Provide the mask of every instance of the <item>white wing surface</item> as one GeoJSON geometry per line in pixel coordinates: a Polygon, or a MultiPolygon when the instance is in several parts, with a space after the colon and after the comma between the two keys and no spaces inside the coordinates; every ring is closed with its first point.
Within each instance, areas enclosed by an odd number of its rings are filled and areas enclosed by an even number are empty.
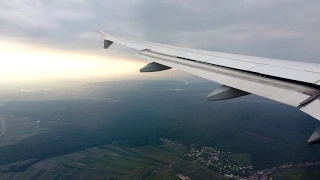
{"type": "MultiPolygon", "coordinates": [[[[220,100],[234,98],[250,94],[254,94],[295,107],[317,119],[320,120],[320,64],[290,61],[249,56],[209,51],[190,49],[161,44],[117,38],[103,32],[99,31],[104,37],[104,46],[106,50],[112,43],[122,45],[137,50],[140,57],[151,63],[144,67],[139,71],[144,72],[154,72],[174,68],[217,82],[224,86],[212,92],[207,98],[209,100],[220,100]]],[[[310,138],[308,142],[312,144],[320,143],[320,128],[318,128],[310,138]]]]}

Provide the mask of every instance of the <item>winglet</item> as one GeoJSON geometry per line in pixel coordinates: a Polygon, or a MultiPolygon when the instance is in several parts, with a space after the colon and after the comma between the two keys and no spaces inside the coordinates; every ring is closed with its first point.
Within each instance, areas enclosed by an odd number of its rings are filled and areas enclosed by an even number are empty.
{"type": "Polygon", "coordinates": [[[108,49],[110,46],[111,45],[115,42],[117,42],[117,38],[106,33],[100,30],[97,31],[104,37],[104,49],[108,49]]]}
{"type": "Polygon", "coordinates": [[[104,39],[111,41],[113,41],[113,42],[117,40],[117,38],[106,33],[100,30],[97,31],[104,37],[104,39]]]}

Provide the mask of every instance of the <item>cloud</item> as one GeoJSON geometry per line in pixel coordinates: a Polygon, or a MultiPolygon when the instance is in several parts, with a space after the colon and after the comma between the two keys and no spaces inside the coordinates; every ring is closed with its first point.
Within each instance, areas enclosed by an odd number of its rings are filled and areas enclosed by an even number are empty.
{"type": "Polygon", "coordinates": [[[8,40],[38,44],[55,48],[87,51],[101,49],[102,45],[96,30],[101,29],[117,36],[128,37],[135,39],[164,43],[188,47],[227,52],[261,56],[315,62],[320,62],[320,53],[318,48],[320,44],[320,18],[317,14],[320,10],[320,2],[316,0],[306,2],[298,0],[263,0],[259,1],[249,0],[241,0],[237,1],[229,0],[222,1],[218,0],[186,1],[179,0],[173,1],[169,0],[159,1],[135,0],[120,1],[110,0],[103,1],[97,0],[18,0],[8,1],[0,0],[0,37],[8,40]]]}

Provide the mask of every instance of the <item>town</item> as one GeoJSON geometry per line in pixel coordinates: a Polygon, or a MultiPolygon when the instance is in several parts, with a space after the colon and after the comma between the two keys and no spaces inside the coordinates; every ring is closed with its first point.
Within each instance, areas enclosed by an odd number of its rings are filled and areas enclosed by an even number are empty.
{"type": "Polygon", "coordinates": [[[315,161],[317,162],[309,162],[294,164],[285,164],[277,167],[267,168],[269,169],[260,170],[256,172],[250,176],[246,178],[243,178],[237,177],[236,180],[265,180],[269,179],[269,175],[275,172],[288,168],[296,167],[296,168],[300,167],[315,166],[320,165],[320,161],[315,161]]]}
{"type": "MultiPolygon", "coordinates": [[[[231,154],[231,152],[225,152],[216,148],[210,147],[198,147],[200,148],[192,147],[188,147],[182,143],[173,141],[166,139],[160,139],[165,143],[169,144],[169,145],[181,148],[188,150],[187,156],[193,159],[191,161],[197,161],[204,165],[208,166],[208,167],[213,169],[222,174],[228,179],[243,180],[265,180],[270,179],[270,175],[275,172],[289,168],[296,167],[300,167],[315,166],[320,165],[320,161],[313,162],[309,162],[294,164],[287,164],[262,170],[254,170],[254,166],[240,166],[236,164],[229,160],[226,156],[227,154],[231,154]]],[[[182,174],[176,175],[181,179],[185,180],[189,180],[190,178],[182,174]]]]}
{"type": "Polygon", "coordinates": [[[253,170],[253,166],[242,166],[244,167],[239,166],[227,159],[225,155],[227,154],[231,154],[231,152],[224,152],[218,149],[210,147],[203,147],[199,149],[194,148],[190,148],[189,152],[187,155],[190,157],[194,158],[195,160],[200,162],[204,165],[209,166],[213,169],[217,171],[221,174],[224,174],[225,177],[229,177],[232,178],[240,176],[245,176],[251,174],[253,170]]]}
{"type": "MultiPolygon", "coordinates": [[[[205,165],[215,170],[221,174],[222,174],[227,178],[236,178],[245,177],[251,175],[253,172],[253,166],[239,166],[228,159],[225,155],[230,154],[232,153],[230,152],[225,152],[220,150],[216,148],[208,147],[203,147],[197,148],[193,147],[191,148],[187,148],[187,146],[182,143],[176,142],[166,139],[160,139],[164,142],[173,146],[183,148],[188,150],[187,156],[189,156],[192,160],[193,161],[197,161],[204,165],[205,165]]],[[[188,177],[181,174],[177,175],[182,179],[188,179],[188,177]]]]}

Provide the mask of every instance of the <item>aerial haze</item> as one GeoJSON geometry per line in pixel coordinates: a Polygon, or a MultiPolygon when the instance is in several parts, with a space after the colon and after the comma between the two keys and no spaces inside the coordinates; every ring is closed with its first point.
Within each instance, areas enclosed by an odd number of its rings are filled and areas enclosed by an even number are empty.
{"type": "Polygon", "coordinates": [[[131,50],[114,44],[107,50],[103,49],[103,39],[97,31],[102,30],[114,36],[191,48],[314,63],[320,63],[320,20],[319,16],[320,2],[315,0],[306,1],[292,0],[250,0],[226,1],[208,0],[197,1],[167,0],[158,1],[136,0],[119,1],[111,0],[16,0],[10,1],[0,0],[0,179],[117,179],[242,179],[316,179],[320,178],[320,146],[308,146],[306,141],[315,128],[319,126],[319,121],[291,107],[253,95],[238,98],[226,101],[213,102],[205,101],[205,97],[221,85],[174,69],[155,73],[140,73],[139,69],[147,64],[131,50]]]}
{"type": "Polygon", "coordinates": [[[101,37],[95,32],[100,29],[117,36],[141,40],[157,42],[186,47],[274,58],[311,62],[320,62],[319,44],[320,20],[317,14],[320,7],[318,1],[308,1],[308,3],[296,0],[290,1],[285,0],[275,1],[251,1],[247,0],[231,1],[213,1],[205,0],[200,2],[186,1],[161,1],[153,2],[142,0],[134,0],[117,2],[113,1],[103,1],[95,0],[91,1],[73,0],[59,1],[61,0],[49,1],[36,0],[32,1],[16,0],[14,1],[0,1],[0,12],[1,62],[1,68],[2,77],[8,75],[10,79],[32,78],[40,74],[42,79],[48,76],[48,78],[57,77],[61,79],[70,77],[97,76],[107,76],[111,74],[121,75],[136,72],[137,67],[141,64],[138,59],[128,55],[133,52],[117,46],[112,46],[110,51],[106,52],[102,48],[101,37]]]}

